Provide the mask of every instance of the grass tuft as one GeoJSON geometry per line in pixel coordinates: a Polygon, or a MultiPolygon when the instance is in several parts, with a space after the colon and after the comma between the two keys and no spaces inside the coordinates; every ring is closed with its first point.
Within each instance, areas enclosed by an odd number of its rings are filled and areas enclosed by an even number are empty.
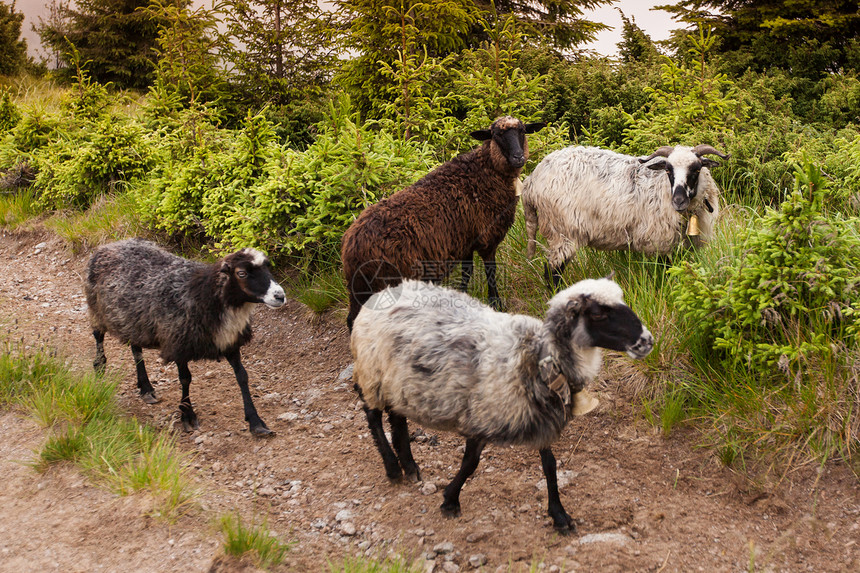
{"type": "Polygon", "coordinates": [[[346,287],[339,267],[332,266],[313,274],[302,272],[287,288],[291,296],[306,306],[316,314],[320,314],[334,307],[347,304],[348,298],[346,287]]]}
{"type": "Polygon", "coordinates": [[[121,495],[127,495],[140,491],[149,492],[155,501],[155,514],[172,521],[188,511],[198,494],[190,476],[191,456],[179,451],[170,430],[157,431],[132,419],[120,416],[115,400],[116,381],[91,374],[79,375],[72,372],[64,361],[47,351],[41,350],[25,353],[8,344],[0,356],[0,405],[17,408],[29,413],[43,425],[51,429],[51,433],[32,464],[37,471],[45,471],[55,463],[72,462],[93,479],[121,495]]]}
{"type": "Polygon", "coordinates": [[[9,192],[4,190],[0,191],[0,227],[12,230],[16,229],[32,219],[42,214],[43,210],[37,205],[37,200],[34,192],[30,189],[25,189],[13,192],[9,192]]]}
{"type": "Polygon", "coordinates": [[[347,556],[337,564],[329,562],[329,571],[332,573],[419,573],[423,569],[416,565],[411,565],[401,558],[388,558],[381,560],[368,559],[363,557],[353,557],[347,556]]]}
{"type": "Polygon", "coordinates": [[[240,559],[250,553],[256,564],[265,569],[276,566],[282,563],[291,548],[291,544],[283,543],[268,530],[265,522],[260,525],[246,525],[238,514],[232,513],[220,517],[220,529],[224,537],[224,549],[226,553],[240,559]]]}
{"type": "Polygon", "coordinates": [[[88,209],[83,211],[70,211],[59,213],[46,220],[45,226],[56,233],[72,246],[73,251],[80,252],[90,250],[104,243],[131,237],[151,236],[152,232],[142,221],[139,213],[139,207],[134,193],[119,193],[115,195],[103,195],[94,201],[88,209]]]}

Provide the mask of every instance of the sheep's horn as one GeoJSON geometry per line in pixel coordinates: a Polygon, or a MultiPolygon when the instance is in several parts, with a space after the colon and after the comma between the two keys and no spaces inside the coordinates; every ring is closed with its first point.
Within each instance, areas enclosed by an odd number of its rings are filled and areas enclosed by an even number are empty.
{"type": "Polygon", "coordinates": [[[700,144],[690,150],[697,156],[700,157],[707,154],[713,154],[718,156],[723,159],[728,159],[730,156],[730,154],[725,154],[719,151],[712,146],[707,144],[700,144]]]}
{"type": "Polygon", "coordinates": [[[640,158],[639,161],[641,163],[646,163],[656,157],[668,157],[675,148],[672,146],[663,146],[659,148],[647,158],[640,158]]]}

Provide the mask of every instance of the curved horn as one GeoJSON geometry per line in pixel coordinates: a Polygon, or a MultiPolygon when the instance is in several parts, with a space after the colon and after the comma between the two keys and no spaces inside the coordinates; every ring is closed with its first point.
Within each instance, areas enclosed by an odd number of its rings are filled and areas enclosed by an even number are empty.
{"type": "Polygon", "coordinates": [[[639,161],[641,163],[646,163],[656,157],[668,157],[675,148],[672,146],[663,146],[659,148],[647,158],[640,158],[639,161]]]}
{"type": "Polygon", "coordinates": [[[719,151],[712,146],[707,144],[700,144],[690,150],[697,156],[700,157],[707,154],[713,154],[718,156],[723,159],[728,159],[730,156],[730,154],[725,154],[719,151]]]}

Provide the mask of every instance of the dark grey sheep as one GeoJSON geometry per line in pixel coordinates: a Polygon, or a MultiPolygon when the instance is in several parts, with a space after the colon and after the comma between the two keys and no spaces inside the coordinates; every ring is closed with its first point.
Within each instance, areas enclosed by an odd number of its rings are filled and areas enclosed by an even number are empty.
{"type": "Polygon", "coordinates": [[[213,264],[193,262],[171,254],[149,241],[130,239],[102,246],[95,251],[88,264],[85,291],[97,350],[94,365],[97,371],[103,371],[106,361],[103,345],[104,335],[109,332],[131,347],[137,370],[137,383],[142,399],[149,404],[158,402],[146,372],[141,348],[157,348],[165,362],[176,362],[182,388],[181,419],[187,432],[199,425],[189,397],[190,373],[187,362],[203,359],[215,360],[225,357],[233,368],[242,394],[245,417],[253,434],[263,435],[272,433],[256,412],[248,387],[248,376],[240,360],[240,348],[252,338],[251,315],[256,302],[274,308],[284,305],[284,290],[273,280],[268,258],[256,249],[245,248],[213,264]]]}

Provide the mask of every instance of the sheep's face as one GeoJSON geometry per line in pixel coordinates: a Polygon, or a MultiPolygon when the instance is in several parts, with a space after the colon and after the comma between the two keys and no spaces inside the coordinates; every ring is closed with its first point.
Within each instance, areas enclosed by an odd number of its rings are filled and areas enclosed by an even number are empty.
{"type": "Polygon", "coordinates": [[[528,157],[528,146],[526,135],[540,130],[545,127],[546,123],[534,123],[526,124],[510,115],[497,119],[488,130],[478,130],[471,133],[472,137],[481,141],[491,140],[491,144],[504,159],[511,168],[518,169],[523,167],[528,157]]]}
{"type": "Polygon", "coordinates": [[[550,328],[559,340],[569,339],[571,344],[578,347],[597,347],[625,352],[633,358],[638,359],[647,355],[653,349],[653,337],[649,330],[643,326],[637,315],[624,303],[621,289],[617,284],[607,279],[581,281],[557,294],[550,302],[550,311],[547,315],[550,328]]]}
{"type": "Polygon", "coordinates": [[[273,278],[271,272],[271,263],[265,255],[255,249],[246,248],[227,257],[222,261],[220,271],[228,276],[228,288],[235,298],[242,303],[249,302],[262,303],[272,308],[281,307],[285,301],[285,294],[283,289],[273,278]]]}
{"type": "Polygon", "coordinates": [[[662,147],[648,158],[640,159],[643,164],[659,156],[659,160],[646,164],[648,168],[654,170],[664,170],[668,178],[672,205],[676,211],[683,212],[687,210],[692,199],[696,197],[698,190],[699,178],[702,167],[713,167],[719,164],[715,160],[701,157],[704,153],[713,153],[725,158],[729,157],[710,146],[702,145],[694,148],[680,146],[674,147],[662,147]]]}

